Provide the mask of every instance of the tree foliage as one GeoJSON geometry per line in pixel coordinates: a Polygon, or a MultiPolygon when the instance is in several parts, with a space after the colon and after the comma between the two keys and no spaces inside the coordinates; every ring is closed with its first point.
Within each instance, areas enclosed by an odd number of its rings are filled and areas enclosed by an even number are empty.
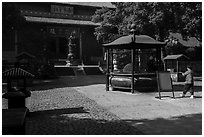
{"type": "Polygon", "coordinates": [[[183,37],[194,36],[201,40],[202,36],[202,4],[201,2],[124,2],[115,2],[113,3],[116,7],[116,9],[109,9],[105,7],[96,11],[92,18],[92,21],[97,22],[102,24],[98,27],[97,27],[95,31],[95,36],[96,34],[98,41],[103,40],[103,42],[107,42],[112,40],[119,36],[129,34],[130,25],[135,22],[137,30],[139,30],[140,34],[145,34],[158,39],[163,42],[167,36],[168,37],[170,31],[182,33],[183,37]]]}

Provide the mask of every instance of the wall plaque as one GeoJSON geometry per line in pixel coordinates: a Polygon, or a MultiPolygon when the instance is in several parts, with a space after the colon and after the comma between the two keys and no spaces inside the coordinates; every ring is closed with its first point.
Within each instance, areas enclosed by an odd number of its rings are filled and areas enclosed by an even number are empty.
{"type": "Polygon", "coordinates": [[[76,37],[79,37],[79,28],[71,27],[62,27],[54,26],[56,27],[52,26],[48,26],[47,28],[47,32],[52,35],[55,36],[64,36],[62,37],[69,35],[74,32],[76,37]]]}
{"type": "Polygon", "coordinates": [[[52,5],[51,6],[51,13],[65,14],[73,15],[73,7],[66,6],[52,5]]]}

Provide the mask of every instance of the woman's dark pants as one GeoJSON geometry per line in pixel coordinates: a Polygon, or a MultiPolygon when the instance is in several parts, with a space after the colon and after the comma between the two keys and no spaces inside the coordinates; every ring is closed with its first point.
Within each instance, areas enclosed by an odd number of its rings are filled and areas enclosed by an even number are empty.
{"type": "Polygon", "coordinates": [[[185,94],[190,90],[191,95],[194,95],[194,91],[193,84],[186,84],[184,85],[183,94],[185,94]]]}

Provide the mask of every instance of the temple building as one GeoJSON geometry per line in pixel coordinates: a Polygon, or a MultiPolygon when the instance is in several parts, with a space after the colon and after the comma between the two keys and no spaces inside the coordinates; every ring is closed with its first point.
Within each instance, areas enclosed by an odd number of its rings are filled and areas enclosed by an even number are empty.
{"type": "Polygon", "coordinates": [[[66,60],[69,50],[69,39],[71,35],[74,35],[75,49],[75,58],[79,63],[83,62],[85,64],[96,64],[98,60],[103,60],[103,51],[102,46],[98,43],[94,34],[94,28],[100,24],[91,21],[91,18],[94,14],[96,10],[101,8],[106,7],[114,9],[116,7],[109,2],[45,2],[19,2],[15,3],[20,11],[20,13],[25,19],[25,24],[16,32],[10,30],[10,34],[3,34],[2,55],[3,60],[10,62],[15,62],[16,58],[19,54],[25,53],[32,56],[36,57],[37,59],[41,59],[41,56],[46,55],[50,60],[55,61],[66,60]]]}

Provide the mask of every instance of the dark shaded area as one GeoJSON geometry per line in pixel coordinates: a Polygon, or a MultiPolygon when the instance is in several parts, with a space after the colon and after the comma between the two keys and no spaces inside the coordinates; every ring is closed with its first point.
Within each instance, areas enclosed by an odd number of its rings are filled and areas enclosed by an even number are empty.
{"type": "MultiPolygon", "coordinates": [[[[182,98],[190,98],[190,94],[189,96],[181,97],[175,97],[176,99],[179,98],[177,99],[182,98]]],[[[195,94],[194,98],[202,98],[202,96],[196,96],[195,94]]]]}
{"type": "Polygon", "coordinates": [[[28,109],[26,108],[19,108],[15,109],[2,109],[2,135],[21,135],[25,134],[25,122],[26,116],[28,112],[28,109]]]}
{"type": "MultiPolygon", "coordinates": [[[[105,84],[106,76],[104,75],[93,75],[89,76],[75,76],[59,77],[55,79],[49,79],[45,80],[35,79],[33,82],[32,86],[28,87],[28,90],[34,91],[41,90],[45,90],[57,88],[73,87],[82,86],[87,86],[97,84],[105,84]]],[[[181,92],[183,89],[184,85],[182,84],[176,84],[178,85],[173,85],[174,92],[181,92]]],[[[194,85],[194,88],[195,92],[201,92],[202,90],[202,86],[194,85]]],[[[118,90],[122,92],[131,92],[131,90],[129,89],[122,89],[114,88],[114,90],[118,90]]],[[[140,92],[146,93],[151,92],[157,92],[157,87],[156,90],[141,90],[140,88],[140,92]]],[[[2,87],[2,91],[3,93],[6,92],[6,83],[3,83],[2,87]]],[[[196,79],[196,81],[202,81],[202,79],[196,79]]],[[[138,91],[137,88],[136,90],[138,91]]]]}
{"type": "Polygon", "coordinates": [[[134,135],[143,134],[142,132],[135,128],[127,124],[126,122],[118,120],[109,121],[100,119],[89,118],[83,117],[85,118],[77,118],[76,115],[73,117],[74,114],[89,114],[88,110],[84,110],[82,106],[78,108],[57,109],[51,110],[39,111],[35,112],[31,112],[28,118],[27,125],[26,134],[33,135],[86,135],[134,135]],[[32,126],[32,130],[29,129],[30,126],[32,126]],[[46,126],[49,125],[51,126],[46,126]]]}
{"type": "MultiPolygon", "coordinates": [[[[150,88],[149,90],[148,87],[144,87],[144,89],[140,88],[141,89],[137,88],[136,87],[135,92],[147,93],[158,92],[157,89],[158,88],[152,89],[150,88]]],[[[173,85],[173,89],[175,93],[177,92],[181,92],[183,91],[184,85],[182,84],[178,85],[173,85]]],[[[125,92],[129,92],[130,94],[131,90],[132,89],[125,89],[117,88],[113,88],[114,91],[125,92]]],[[[202,92],[202,86],[194,86],[194,93],[198,92],[202,92]]],[[[170,96],[163,96],[164,93],[167,93],[167,91],[162,91],[161,93],[162,97],[172,97],[172,91],[168,91],[168,92],[170,96]]],[[[196,98],[202,98],[202,96],[193,96],[196,98]]],[[[176,96],[178,96],[179,95],[175,95],[176,98],[180,98],[176,96]]],[[[189,97],[191,96],[187,96],[185,97],[189,97]]]]}
{"type": "Polygon", "coordinates": [[[84,71],[85,71],[86,75],[102,75],[102,73],[100,69],[98,68],[100,67],[83,67],[84,71]]]}
{"type": "Polygon", "coordinates": [[[126,122],[135,127],[139,129],[145,129],[146,132],[143,134],[156,135],[202,135],[202,114],[200,113],[196,114],[182,115],[181,116],[169,118],[168,119],[160,118],[155,119],[151,120],[150,119],[132,120],[123,120],[126,122]],[[193,129],[192,131],[192,127],[193,125],[193,129]],[[152,132],[149,132],[150,131],[152,132]]]}
{"type": "MultiPolygon", "coordinates": [[[[143,85],[141,87],[139,86],[135,87],[135,90],[138,92],[146,93],[157,92],[158,87],[157,89],[157,87],[153,88],[152,89],[149,85],[148,87],[147,84],[150,85],[146,82],[144,82],[139,85],[143,85]]],[[[198,77],[195,78],[194,87],[194,92],[202,92],[202,83],[201,85],[202,78],[198,77]]],[[[173,88],[174,92],[179,92],[183,91],[184,86],[184,82],[179,83],[173,84],[173,88]]],[[[131,90],[129,89],[125,89],[114,87],[113,90],[118,90],[124,92],[131,92],[131,90]]],[[[125,81],[120,81],[123,83],[126,81],[124,80],[125,81]]],[[[196,97],[199,98],[201,98],[201,96],[196,97]]],[[[169,91],[170,94],[173,92],[169,91]]],[[[129,86],[130,88],[130,85],[129,86]]]]}
{"type": "MultiPolygon", "coordinates": [[[[94,75],[90,76],[75,76],[59,77],[55,79],[48,79],[44,80],[40,79],[34,79],[31,86],[30,84],[28,88],[27,86],[27,89],[32,91],[45,90],[59,88],[72,87],[83,86],[87,86],[97,84],[105,84],[105,75],[99,75],[101,76],[94,75]]],[[[6,89],[7,84],[5,83],[3,83],[2,87],[2,91],[3,93],[7,91],[7,87],[6,89]]]]}
{"type": "MultiPolygon", "coordinates": [[[[174,92],[175,90],[176,92],[179,91],[183,91],[184,85],[173,85],[174,92]]],[[[194,86],[194,92],[202,91],[202,86],[194,86]]]]}
{"type": "Polygon", "coordinates": [[[55,67],[56,74],[59,76],[74,76],[76,75],[74,71],[75,69],[75,71],[78,70],[83,69],[83,71],[84,71],[86,75],[101,75],[103,74],[99,67],[98,66],[80,67],[67,67],[64,66],[60,67],[55,67]]]}
{"type": "Polygon", "coordinates": [[[88,110],[84,110],[84,107],[76,107],[78,108],[73,108],[59,109],[47,110],[43,111],[39,111],[31,112],[29,116],[30,118],[41,115],[45,114],[45,112],[50,115],[54,113],[56,115],[72,114],[85,113],[90,113],[86,111],[88,110]]]}
{"type": "Polygon", "coordinates": [[[45,90],[57,88],[73,87],[82,86],[87,86],[97,84],[105,84],[105,76],[103,75],[99,76],[94,75],[90,76],[72,76],[64,77],[60,77],[56,79],[42,80],[36,80],[34,81],[32,86],[30,87],[28,87],[28,89],[34,91],[41,90],[45,90]]]}
{"type": "MultiPolygon", "coordinates": [[[[190,98],[190,95],[188,96],[183,97],[179,96],[175,96],[175,98],[172,96],[174,95],[161,95],[161,98],[167,98],[176,99],[189,98],[190,98]]],[[[202,98],[202,96],[194,96],[194,99],[198,98],[202,98]]],[[[159,96],[154,97],[157,99],[160,99],[159,96]]]]}
{"type": "Polygon", "coordinates": [[[74,70],[72,68],[66,67],[55,67],[56,74],[59,76],[75,76],[74,70]]]}

